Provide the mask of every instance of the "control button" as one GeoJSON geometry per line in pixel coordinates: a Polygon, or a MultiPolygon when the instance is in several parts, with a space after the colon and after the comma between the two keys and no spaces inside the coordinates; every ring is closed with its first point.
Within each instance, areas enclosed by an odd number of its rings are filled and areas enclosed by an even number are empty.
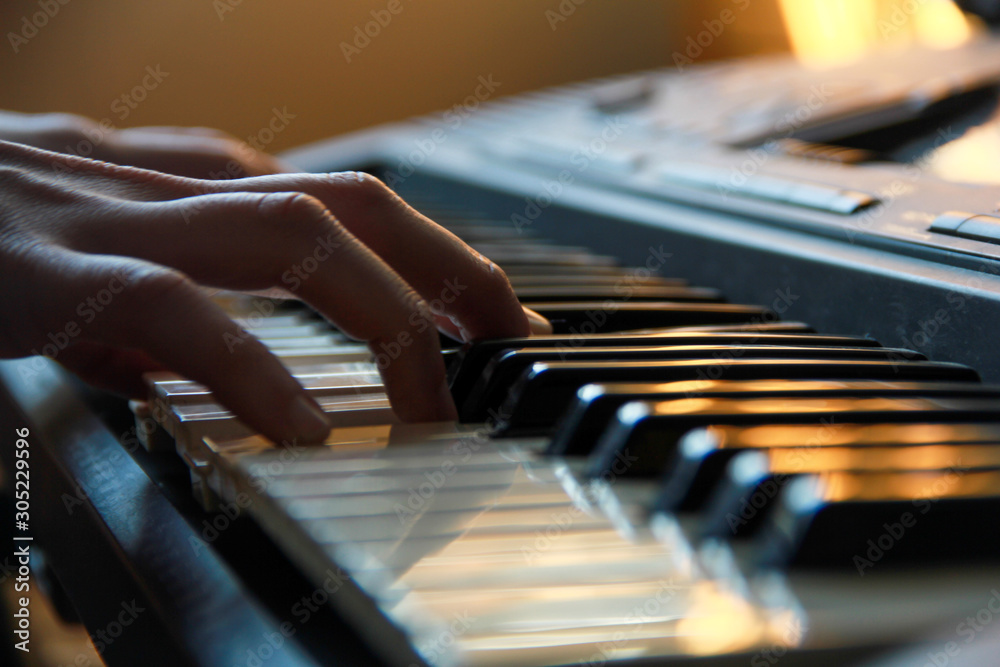
{"type": "Polygon", "coordinates": [[[951,234],[955,234],[959,226],[968,219],[974,217],[976,214],[965,212],[949,211],[938,216],[931,224],[929,231],[951,234]]]}
{"type": "Polygon", "coordinates": [[[963,237],[995,243],[1000,243],[1000,218],[983,215],[976,215],[962,223],[957,230],[958,235],[963,237]]]}
{"type": "Polygon", "coordinates": [[[725,194],[735,194],[775,202],[789,204],[844,215],[849,215],[879,202],[876,197],[862,192],[846,190],[831,186],[807,183],[771,176],[758,175],[743,178],[737,183],[732,171],[703,165],[677,162],[661,165],[657,172],[661,179],[673,183],[709,189],[725,194]]]}
{"type": "Polygon", "coordinates": [[[993,243],[1000,243],[1000,217],[960,212],[948,212],[935,219],[930,228],[931,231],[949,234],[965,238],[993,243]]]}

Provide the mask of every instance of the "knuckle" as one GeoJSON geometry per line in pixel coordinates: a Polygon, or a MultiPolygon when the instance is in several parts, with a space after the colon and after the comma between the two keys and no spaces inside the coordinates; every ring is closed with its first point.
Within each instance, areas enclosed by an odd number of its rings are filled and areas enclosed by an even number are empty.
{"type": "Polygon", "coordinates": [[[400,202],[399,198],[387,185],[377,178],[369,174],[361,172],[343,172],[334,174],[326,175],[340,196],[347,198],[359,205],[367,207],[378,206],[400,202]]]}
{"type": "Polygon", "coordinates": [[[323,204],[316,198],[301,192],[275,192],[262,194],[257,201],[257,211],[261,218],[269,222],[279,222],[283,224],[294,221],[322,219],[326,217],[326,210],[323,204]]]}
{"type": "Polygon", "coordinates": [[[86,138],[88,133],[92,133],[98,129],[98,124],[91,119],[79,115],[67,113],[49,113],[41,116],[41,120],[44,127],[47,138],[54,143],[64,143],[71,146],[86,138]]]}
{"type": "Polygon", "coordinates": [[[196,286],[185,274],[170,268],[149,266],[123,272],[122,280],[128,288],[123,291],[123,295],[130,301],[132,306],[138,308],[156,308],[165,301],[190,298],[196,291],[196,286]]]}
{"type": "Polygon", "coordinates": [[[197,126],[188,129],[189,132],[211,138],[227,141],[231,143],[239,143],[239,140],[235,138],[232,134],[217,128],[205,126],[197,126]]]}
{"type": "Polygon", "coordinates": [[[273,231],[278,230],[293,239],[314,239],[317,234],[327,234],[335,227],[339,227],[320,200],[310,195],[299,192],[264,193],[257,201],[257,211],[261,220],[273,231]]]}

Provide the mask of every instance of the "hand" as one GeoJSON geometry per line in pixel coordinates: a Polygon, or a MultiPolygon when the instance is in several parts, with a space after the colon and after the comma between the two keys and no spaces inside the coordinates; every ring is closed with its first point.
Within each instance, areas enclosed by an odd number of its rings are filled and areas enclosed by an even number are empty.
{"type": "Polygon", "coordinates": [[[225,340],[241,331],[195,284],[238,290],[283,289],[310,303],[346,333],[378,349],[381,343],[409,342],[383,371],[387,392],[398,415],[406,421],[449,420],[456,415],[446,384],[435,324],[466,339],[529,335],[531,326],[502,271],[451,234],[412,209],[375,178],[361,174],[284,174],[227,181],[197,180],[119,166],[0,141],[0,356],[28,356],[56,339],[71,341],[52,356],[88,381],[133,395],[142,394],[140,373],[163,366],[207,385],[220,401],[250,426],[273,440],[319,441],[329,428],[319,409],[271,353],[252,337],[228,350],[225,340]],[[448,281],[468,287],[437,317],[426,302],[438,298],[448,281]],[[290,268],[314,257],[317,269],[304,279],[290,280],[290,268]]]}
{"type": "Polygon", "coordinates": [[[0,110],[0,139],[28,145],[47,150],[183,176],[216,180],[248,177],[292,171],[290,167],[274,157],[255,150],[249,145],[224,132],[207,128],[143,127],[119,130],[84,117],[63,113],[27,114],[0,110]]]}

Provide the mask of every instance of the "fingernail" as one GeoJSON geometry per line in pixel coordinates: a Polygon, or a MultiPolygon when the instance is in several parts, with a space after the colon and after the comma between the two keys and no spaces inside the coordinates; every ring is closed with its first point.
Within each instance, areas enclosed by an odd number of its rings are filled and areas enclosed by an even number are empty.
{"type": "Polygon", "coordinates": [[[544,317],[538,313],[526,307],[522,306],[529,323],[531,335],[549,335],[553,333],[553,328],[550,322],[544,317]]]}
{"type": "Polygon", "coordinates": [[[293,402],[289,411],[289,415],[292,426],[296,432],[299,439],[310,442],[318,442],[324,440],[329,433],[330,426],[325,414],[311,399],[303,395],[298,395],[293,402]]]}

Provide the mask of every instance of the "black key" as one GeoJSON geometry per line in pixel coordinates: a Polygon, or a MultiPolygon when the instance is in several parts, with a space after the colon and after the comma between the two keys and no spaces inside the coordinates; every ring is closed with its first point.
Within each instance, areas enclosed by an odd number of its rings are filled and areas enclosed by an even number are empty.
{"type": "Polygon", "coordinates": [[[952,470],[943,472],[867,473],[835,473],[797,478],[784,489],[779,503],[758,534],[755,559],[762,567],[791,567],[826,570],[865,576],[896,570],[901,566],[921,566],[996,561],[1000,553],[1000,471],[952,470]]]}
{"type": "Polygon", "coordinates": [[[723,345],[738,344],[831,347],[879,347],[879,343],[873,339],[845,336],[830,336],[814,334],[792,334],[760,332],[690,332],[664,331],[659,333],[639,334],[609,334],[589,336],[570,336],[552,335],[486,340],[468,344],[463,347],[454,361],[449,366],[449,385],[457,404],[461,405],[493,357],[506,350],[531,348],[547,348],[570,351],[590,347],[624,346],[699,345],[723,345]]]}
{"type": "Polygon", "coordinates": [[[957,445],[953,443],[939,444],[884,446],[871,446],[865,441],[854,442],[850,446],[745,450],[735,456],[704,504],[704,510],[698,523],[700,538],[745,539],[755,534],[775,506],[784,486],[801,475],[835,472],[894,472],[967,470],[1000,470],[1000,440],[994,439],[989,444],[957,445]]]}
{"type": "MultiPolygon", "coordinates": [[[[977,443],[1000,441],[1000,425],[970,424],[919,424],[925,431],[920,434],[924,439],[914,444],[913,425],[882,424],[880,430],[873,426],[861,427],[856,425],[838,424],[833,438],[827,428],[814,426],[775,426],[768,428],[766,437],[721,432],[718,427],[694,430],[684,435],[677,446],[677,453],[665,469],[665,476],[654,504],[656,508],[669,511],[681,510],[692,511],[701,508],[726,474],[726,470],[738,456],[749,451],[772,452],[785,465],[816,466],[837,464],[825,451],[835,449],[843,451],[847,448],[883,449],[907,446],[939,446],[943,442],[951,443],[966,442],[973,437],[977,443]]],[[[840,467],[845,461],[857,459],[842,456],[840,467]]]]}
{"type": "Polygon", "coordinates": [[[743,332],[816,334],[815,328],[801,322],[773,322],[769,323],[755,322],[742,323],[719,325],[702,325],[637,329],[618,332],[625,334],[659,333],[664,331],[679,332],[701,332],[705,333],[716,332],[743,332]]]}
{"type": "MultiPolygon", "coordinates": [[[[460,412],[460,417],[470,416],[469,421],[476,421],[491,408],[496,409],[501,405],[511,387],[527,368],[536,363],[566,360],[584,362],[591,361],[626,361],[690,359],[718,360],[735,359],[805,359],[818,361],[840,359],[883,360],[901,364],[910,361],[921,361],[927,359],[922,354],[902,349],[874,347],[815,347],[748,345],[693,345],[689,346],[637,347],[589,347],[570,351],[558,349],[531,348],[502,352],[491,360],[470,392],[460,412]]],[[[544,423],[519,419],[520,428],[553,426],[553,420],[544,423]]]]}
{"type": "Polygon", "coordinates": [[[474,249],[492,260],[506,271],[508,267],[545,264],[550,266],[605,267],[617,267],[618,263],[615,257],[594,254],[585,248],[536,244],[525,246],[496,243],[478,243],[471,245],[474,249]]]}
{"type": "Polygon", "coordinates": [[[637,401],[621,407],[587,460],[587,475],[597,478],[609,471],[620,476],[621,460],[630,462],[623,474],[631,476],[662,475],[677,453],[677,444],[683,435],[692,429],[717,424],[748,426],[767,424],[815,424],[819,430],[835,430],[844,424],[925,422],[938,423],[981,421],[1000,421],[1000,401],[988,399],[865,398],[861,399],[703,399],[696,398],[657,402],[637,401]]]}
{"type": "Polygon", "coordinates": [[[549,263],[541,259],[536,262],[509,262],[503,266],[504,273],[509,277],[524,275],[542,275],[563,276],[570,275],[593,276],[611,276],[622,280],[634,279],[634,270],[612,265],[562,264],[549,263]]]}
{"type": "Polygon", "coordinates": [[[710,304],[659,302],[632,303],[591,302],[532,303],[525,301],[526,306],[540,313],[552,322],[554,333],[585,334],[605,333],[643,328],[649,328],[748,323],[758,322],[765,323],[777,321],[778,316],[765,307],[725,304],[710,304]]]}
{"type": "Polygon", "coordinates": [[[608,300],[626,302],[647,302],[651,301],[680,303],[693,302],[720,303],[724,301],[720,292],[714,289],[699,287],[679,287],[648,285],[629,285],[624,283],[620,285],[594,286],[590,285],[579,285],[557,286],[550,285],[536,286],[514,286],[514,293],[524,303],[540,303],[608,300]]]}
{"type": "Polygon", "coordinates": [[[679,278],[669,278],[658,276],[653,276],[638,278],[636,273],[630,270],[622,269],[620,274],[572,274],[568,275],[556,274],[522,274],[508,275],[508,279],[515,288],[524,287],[548,287],[611,286],[640,284],[644,286],[683,287],[689,285],[686,280],[679,278]]]}
{"type": "Polygon", "coordinates": [[[795,359],[781,360],[731,359],[727,360],[694,360],[627,362],[548,362],[535,364],[523,374],[511,388],[506,400],[499,410],[489,409],[478,417],[478,421],[493,420],[499,423],[507,422],[516,411],[526,423],[551,423],[565,412],[582,386],[593,383],[642,382],[667,382],[697,380],[818,379],[875,379],[900,381],[979,382],[979,375],[973,370],[963,365],[944,362],[896,362],[849,360],[823,361],[795,359]]]}
{"type": "MultiPolygon", "coordinates": [[[[892,382],[873,380],[841,381],[831,380],[771,380],[727,381],[723,380],[667,383],[589,385],[581,388],[559,425],[546,453],[556,455],[587,455],[594,447],[604,425],[608,424],[618,409],[626,403],[637,400],[665,400],[698,396],[715,398],[808,397],[820,398],[903,397],[908,396],[970,398],[1000,398],[1000,387],[970,383],[908,382],[892,382]]],[[[519,417],[519,412],[515,409],[504,429],[505,434],[528,428],[519,417]]]]}

